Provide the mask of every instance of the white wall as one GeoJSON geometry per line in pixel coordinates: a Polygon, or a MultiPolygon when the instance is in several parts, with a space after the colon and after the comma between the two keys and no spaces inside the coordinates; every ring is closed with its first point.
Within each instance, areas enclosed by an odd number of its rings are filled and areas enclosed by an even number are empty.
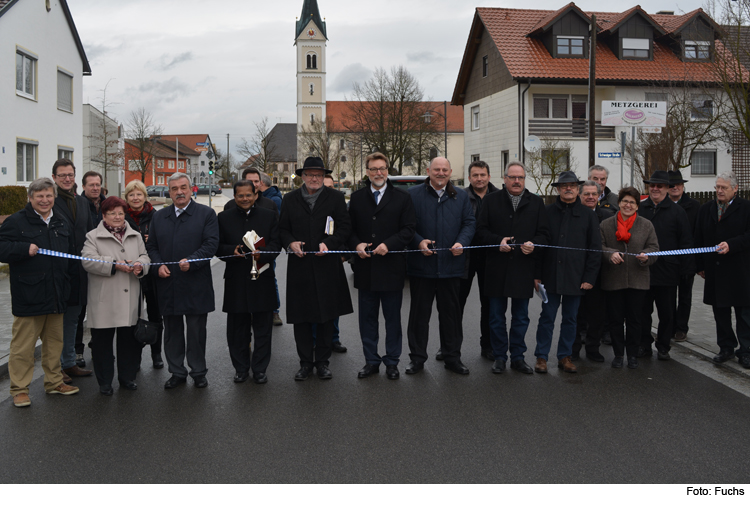
{"type": "Polygon", "coordinates": [[[0,76],[4,77],[0,87],[0,111],[2,118],[0,125],[0,170],[5,167],[6,173],[0,172],[0,186],[28,183],[17,183],[16,164],[16,138],[22,138],[38,141],[37,156],[37,177],[51,176],[51,168],[57,157],[58,145],[74,148],[74,163],[79,170],[82,164],[82,62],[62,9],[58,3],[52,2],[51,12],[46,11],[44,1],[20,1],[13,5],[0,19],[0,76]],[[36,70],[36,101],[15,94],[15,69],[16,45],[38,55],[36,70]],[[57,71],[59,67],[73,74],[73,114],[57,109],[57,71]]]}

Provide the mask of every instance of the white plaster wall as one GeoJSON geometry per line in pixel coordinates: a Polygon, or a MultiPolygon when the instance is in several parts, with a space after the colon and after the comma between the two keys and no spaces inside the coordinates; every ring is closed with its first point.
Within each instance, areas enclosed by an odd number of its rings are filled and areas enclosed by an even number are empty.
{"type": "Polygon", "coordinates": [[[16,137],[39,141],[37,156],[37,177],[51,176],[51,168],[57,157],[57,145],[74,148],[74,163],[79,170],[83,162],[82,139],[82,62],[62,9],[59,4],[53,1],[51,12],[46,11],[44,1],[20,1],[13,5],[0,19],[0,76],[4,77],[0,85],[0,168],[6,168],[6,173],[0,172],[0,186],[22,184],[16,180],[16,137]],[[15,69],[16,45],[38,55],[36,70],[37,93],[35,101],[15,94],[15,69]],[[73,74],[73,114],[57,110],[57,71],[59,67],[73,74]]]}

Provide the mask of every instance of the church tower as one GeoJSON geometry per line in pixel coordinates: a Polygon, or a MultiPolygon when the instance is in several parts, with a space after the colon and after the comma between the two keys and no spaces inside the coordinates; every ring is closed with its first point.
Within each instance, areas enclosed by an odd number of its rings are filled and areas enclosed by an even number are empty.
{"type": "MultiPolygon", "coordinates": [[[[318,7],[317,0],[304,0],[301,15],[296,23],[295,40],[297,63],[297,132],[300,133],[302,127],[310,128],[312,122],[320,122],[326,118],[326,44],[327,40],[326,23],[321,18],[318,7]]],[[[300,167],[307,155],[307,149],[300,147],[298,135],[298,160],[300,167]]]]}

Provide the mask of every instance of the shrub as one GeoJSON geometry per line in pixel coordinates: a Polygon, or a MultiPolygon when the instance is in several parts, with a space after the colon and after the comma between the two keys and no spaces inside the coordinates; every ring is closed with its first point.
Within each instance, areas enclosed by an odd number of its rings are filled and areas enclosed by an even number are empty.
{"type": "Polygon", "coordinates": [[[24,208],[27,202],[27,189],[22,186],[2,186],[0,189],[0,215],[10,215],[24,208]]]}

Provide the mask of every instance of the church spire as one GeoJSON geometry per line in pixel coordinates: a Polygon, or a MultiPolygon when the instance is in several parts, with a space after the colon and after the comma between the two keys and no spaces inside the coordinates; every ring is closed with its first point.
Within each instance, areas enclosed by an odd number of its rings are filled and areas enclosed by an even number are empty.
{"type": "Polygon", "coordinates": [[[318,26],[322,35],[327,39],[326,24],[321,18],[318,7],[317,0],[304,0],[301,15],[296,24],[296,28],[295,41],[299,36],[311,20],[318,26]]]}

